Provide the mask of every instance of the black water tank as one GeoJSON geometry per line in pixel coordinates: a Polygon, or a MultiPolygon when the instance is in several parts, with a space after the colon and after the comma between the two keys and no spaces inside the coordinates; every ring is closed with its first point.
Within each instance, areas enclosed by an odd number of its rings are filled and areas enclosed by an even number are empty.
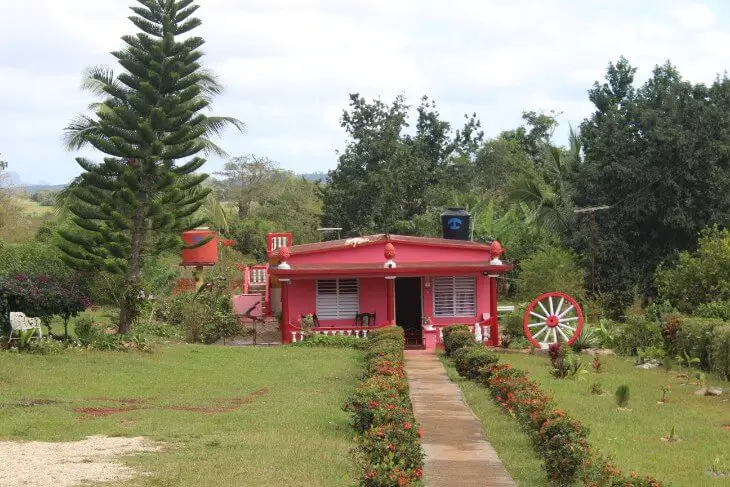
{"type": "Polygon", "coordinates": [[[470,214],[462,208],[449,208],[448,210],[441,214],[442,234],[444,239],[465,240],[470,240],[470,214]]]}

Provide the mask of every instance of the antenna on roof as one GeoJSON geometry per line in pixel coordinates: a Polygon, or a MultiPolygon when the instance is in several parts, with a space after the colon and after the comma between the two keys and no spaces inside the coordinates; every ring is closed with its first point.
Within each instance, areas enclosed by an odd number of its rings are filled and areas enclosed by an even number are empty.
{"type": "Polygon", "coordinates": [[[339,241],[340,237],[340,232],[342,231],[342,227],[325,227],[321,228],[318,228],[317,231],[323,232],[323,236],[329,233],[337,232],[337,238],[339,241]]]}

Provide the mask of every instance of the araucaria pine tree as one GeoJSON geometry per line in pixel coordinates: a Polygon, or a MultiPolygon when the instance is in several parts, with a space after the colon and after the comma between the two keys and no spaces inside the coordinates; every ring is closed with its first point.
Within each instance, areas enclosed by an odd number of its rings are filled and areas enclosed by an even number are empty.
{"type": "Polygon", "coordinates": [[[130,8],[136,14],[128,18],[141,32],[121,38],[126,43],[122,50],[112,53],[123,69],[117,76],[109,68],[97,67],[87,70],[83,86],[103,100],[90,106],[94,116],[79,115],[66,129],[66,143],[71,150],[90,145],[107,155],[100,164],[80,157],[75,159],[84,170],[79,183],[74,189],[70,210],[75,215],[73,228],[60,232],[66,263],[76,269],[91,271],[103,270],[124,275],[124,286],[119,319],[119,333],[129,332],[138,310],[141,272],[146,257],[181,245],[180,233],[205,223],[193,217],[209,191],[200,188],[207,175],[195,173],[206,161],[195,154],[208,151],[223,152],[208,138],[230,125],[242,130],[243,125],[234,118],[206,116],[203,112],[222,89],[213,76],[199,65],[203,38],[186,35],[202,23],[193,16],[198,7],[193,0],[138,0],[139,5],[130,8]]]}

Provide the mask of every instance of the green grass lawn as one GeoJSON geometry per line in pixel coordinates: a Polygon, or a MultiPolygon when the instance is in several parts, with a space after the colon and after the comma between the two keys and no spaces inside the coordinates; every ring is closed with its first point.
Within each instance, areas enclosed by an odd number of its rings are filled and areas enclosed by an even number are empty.
{"type": "Polygon", "coordinates": [[[78,440],[88,435],[145,436],[168,444],[162,453],[140,455],[123,461],[151,474],[123,485],[156,486],[204,486],[277,485],[328,486],[353,484],[357,471],[348,452],[354,444],[354,435],[341,408],[356,384],[361,368],[361,353],[348,349],[223,347],[178,345],[164,347],[154,354],[79,351],[50,357],[0,352],[0,439],[60,441],[78,440]],[[93,415],[124,408],[129,410],[103,416],[93,415]]]}
{"type": "MultiPolygon", "coordinates": [[[[539,383],[543,389],[553,395],[558,405],[590,428],[589,443],[596,449],[613,456],[617,466],[626,472],[635,471],[640,474],[653,475],[675,487],[716,486],[730,486],[730,477],[712,478],[705,473],[719,454],[726,469],[730,469],[730,430],[722,426],[730,424],[730,384],[709,379],[710,385],[718,385],[726,390],[720,397],[699,397],[692,394],[698,389],[697,385],[683,385],[686,379],[678,377],[677,371],[635,369],[632,360],[618,357],[603,358],[605,371],[597,375],[590,366],[590,357],[583,356],[587,372],[580,374],[577,379],[555,380],[549,373],[549,360],[547,355],[502,354],[501,361],[512,363],[517,368],[529,371],[531,378],[539,383]],[[631,395],[629,404],[630,412],[618,412],[613,393],[620,384],[629,384],[631,395]],[[599,381],[608,394],[604,396],[590,395],[590,385],[599,381]],[[671,384],[672,389],[665,404],[658,404],[662,385],[671,384]],[[663,442],[661,438],[668,435],[673,426],[681,441],[674,443],[663,442]]],[[[478,412],[488,431],[487,424],[497,410],[486,390],[479,391],[475,384],[461,383],[469,404],[478,412]]],[[[515,442],[521,445],[524,440],[515,433],[515,442]]],[[[542,485],[529,483],[523,485],[542,485]]]]}

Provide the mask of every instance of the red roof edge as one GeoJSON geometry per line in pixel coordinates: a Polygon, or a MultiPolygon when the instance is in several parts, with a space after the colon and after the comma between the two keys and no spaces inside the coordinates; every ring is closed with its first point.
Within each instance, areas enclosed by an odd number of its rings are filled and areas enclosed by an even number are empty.
{"type": "Polygon", "coordinates": [[[441,238],[408,236],[392,234],[376,234],[372,235],[314,243],[294,245],[289,248],[292,255],[297,255],[323,252],[331,250],[342,249],[350,247],[357,247],[391,243],[397,244],[399,243],[438,247],[461,248],[468,248],[489,251],[491,245],[478,242],[446,239],[441,238]]]}

